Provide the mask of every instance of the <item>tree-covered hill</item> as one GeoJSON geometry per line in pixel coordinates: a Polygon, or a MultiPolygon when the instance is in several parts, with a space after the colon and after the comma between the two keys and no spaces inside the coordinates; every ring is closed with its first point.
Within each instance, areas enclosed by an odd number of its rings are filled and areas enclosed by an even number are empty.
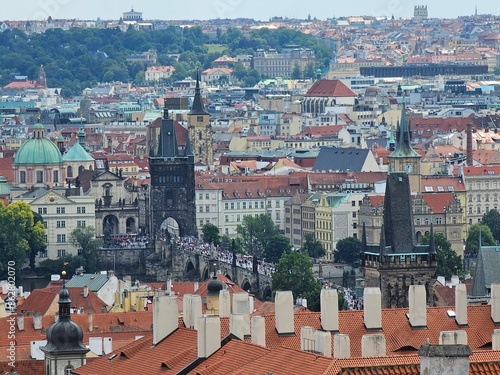
{"type": "Polygon", "coordinates": [[[207,68],[214,59],[225,53],[234,56],[241,53],[252,54],[259,48],[273,48],[280,50],[285,44],[294,43],[314,50],[318,59],[317,68],[327,68],[331,52],[325,42],[293,30],[285,29],[272,30],[266,29],[255,30],[248,37],[236,29],[231,29],[226,33],[217,33],[217,40],[211,41],[228,49],[218,48],[216,52],[209,52],[209,40],[200,27],[183,28],[172,26],[163,30],[147,31],[137,31],[131,28],[124,32],[117,29],[86,29],[74,28],[67,31],[60,29],[49,30],[42,34],[34,34],[28,35],[18,30],[10,30],[0,33],[0,86],[10,82],[14,74],[25,75],[30,79],[35,79],[40,65],[44,65],[49,87],[61,87],[66,96],[79,95],[84,88],[103,82],[119,81],[141,83],[144,77],[145,66],[140,62],[129,63],[125,60],[131,55],[153,50],[157,53],[159,65],[172,65],[177,69],[171,80],[177,80],[193,74],[196,68],[207,68]],[[171,54],[180,54],[178,61],[171,54]]]}

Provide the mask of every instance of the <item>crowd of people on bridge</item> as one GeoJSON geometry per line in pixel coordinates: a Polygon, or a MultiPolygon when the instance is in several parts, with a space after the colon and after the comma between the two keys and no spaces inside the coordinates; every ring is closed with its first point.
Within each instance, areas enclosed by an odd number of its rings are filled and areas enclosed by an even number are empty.
{"type": "MultiPolygon", "coordinates": [[[[220,245],[215,246],[200,240],[194,237],[187,236],[185,237],[173,237],[171,241],[177,248],[206,256],[228,264],[233,264],[233,257],[235,257],[235,262],[236,266],[252,271],[253,269],[253,256],[238,254],[234,254],[230,251],[226,250],[220,245]]],[[[275,270],[275,264],[267,262],[263,260],[257,260],[257,272],[263,275],[270,276],[275,270]]]]}
{"type": "Polygon", "coordinates": [[[357,297],[355,292],[349,287],[345,287],[331,283],[325,280],[321,286],[325,289],[337,289],[338,293],[342,295],[345,303],[345,308],[349,310],[363,310],[363,297],[357,297]]]}

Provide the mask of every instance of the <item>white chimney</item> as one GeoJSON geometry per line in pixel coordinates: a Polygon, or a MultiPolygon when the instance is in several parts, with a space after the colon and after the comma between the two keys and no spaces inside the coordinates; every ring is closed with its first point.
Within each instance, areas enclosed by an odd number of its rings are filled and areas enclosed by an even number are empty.
{"type": "Polygon", "coordinates": [[[329,332],[322,331],[316,330],[314,333],[316,352],[317,352],[326,357],[332,358],[332,350],[331,333],[329,332]]]}
{"type": "Polygon", "coordinates": [[[410,325],[414,328],[419,327],[426,327],[426,291],[424,285],[411,285],[409,288],[409,321],[410,325]]]}
{"type": "Polygon", "coordinates": [[[229,317],[231,312],[230,294],[228,290],[224,289],[219,291],[219,317],[229,317]]]}
{"type": "Polygon", "coordinates": [[[191,301],[192,295],[190,294],[185,294],[183,297],[183,322],[185,327],[188,328],[192,328],[190,327],[191,313],[191,301]]]}
{"type": "Polygon", "coordinates": [[[322,289],[320,295],[321,317],[321,323],[323,330],[328,331],[338,331],[338,293],[336,289],[322,289]]]}
{"type": "Polygon", "coordinates": [[[93,317],[94,313],[92,312],[90,312],[86,315],[88,315],[88,330],[89,332],[93,332],[93,317]]]}
{"type": "Polygon", "coordinates": [[[24,314],[22,313],[18,313],[17,316],[17,326],[19,331],[24,331],[24,314]]]}
{"type": "Polygon", "coordinates": [[[364,301],[364,321],[366,329],[370,329],[374,330],[378,329],[382,329],[381,306],[381,293],[380,288],[376,287],[368,287],[364,289],[364,293],[363,297],[364,301]]]}
{"type": "Polygon", "coordinates": [[[464,325],[464,326],[468,324],[467,315],[467,292],[465,284],[458,284],[455,288],[455,310],[456,315],[455,319],[457,324],[460,326],[464,325]]]}
{"type": "Polygon", "coordinates": [[[455,286],[459,284],[460,282],[459,277],[457,275],[453,275],[451,278],[450,282],[452,286],[455,286]]]}
{"type": "Polygon", "coordinates": [[[246,327],[246,322],[244,316],[240,314],[231,314],[230,317],[230,333],[237,337],[238,339],[243,340],[244,340],[245,336],[245,332],[246,332],[250,329],[246,327]]]}
{"type": "Polygon", "coordinates": [[[163,295],[153,297],[153,345],[157,344],[173,332],[178,328],[178,311],[177,296],[170,296],[163,295]]]}
{"type": "Polygon", "coordinates": [[[198,358],[207,358],[217,351],[221,346],[221,327],[220,318],[217,316],[204,316],[198,318],[198,324],[197,322],[198,330],[197,336],[198,346],[198,358]]]}
{"type": "Polygon", "coordinates": [[[491,297],[490,301],[491,307],[491,317],[494,323],[496,324],[500,323],[500,284],[491,284],[491,297]]]}
{"type": "Polygon", "coordinates": [[[250,312],[249,301],[249,294],[246,292],[240,292],[236,293],[233,293],[232,312],[233,314],[237,314],[242,315],[245,322],[244,326],[246,330],[245,329],[244,335],[250,335],[250,317],[249,310],[250,312]]]}
{"type": "Polygon", "coordinates": [[[500,350],[500,329],[496,329],[493,331],[492,338],[492,349],[493,351],[497,351],[500,350]]]}
{"type": "Polygon", "coordinates": [[[266,345],[265,319],[264,317],[260,316],[255,316],[251,318],[251,339],[253,344],[259,345],[265,347],[266,345]]]}
{"type": "Polygon", "coordinates": [[[89,349],[95,354],[99,356],[103,355],[103,346],[102,337],[89,337],[89,349]]]}
{"type": "Polygon", "coordinates": [[[192,292],[196,292],[199,288],[199,282],[195,281],[197,282],[194,282],[194,291],[192,292]]]}
{"type": "Polygon", "coordinates": [[[378,357],[386,355],[386,342],[384,334],[366,334],[362,336],[362,357],[378,357]]]}
{"type": "Polygon", "coordinates": [[[171,295],[172,294],[172,290],[171,287],[172,289],[171,279],[167,279],[166,284],[166,293],[167,295],[171,295]]]}
{"type": "Polygon", "coordinates": [[[301,345],[301,350],[304,351],[314,352],[316,351],[315,344],[314,332],[315,332],[314,328],[309,326],[302,326],[300,331],[301,345]]]}
{"type": "Polygon", "coordinates": [[[467,332],[463,330],[457,330],[453,331],[442,331],[440,332],[439,341],[439,345],[467,345],[467,332]]]}
{"type": "Polygon", "coordinates": [[[350,358],[350,339],[349,335],[345,334],[335,334],[334,337],[334,358],[337,359],[350,358]]]}
{"type": "Polygon", "coordinates": [[[35,330],[43,329],[42,328],[42,316],[40,313],[36,312],[33,316],[33,325],[35,330]]]}
{"type": "Polygon", "coordinates": [[[86,284],[83,288],[83,297],[86,298],[88,297],[89,289],[89,288],[86,284]]]}
{"type": "Polygon", "coordinates": [[[103,340],[103,349],[105,356],[113,351],[112,344],[112,338],[110,337],[104,337],[103,340]]]}
{"type": "Polygon", "coordinates": [[[294,316],[293,299],[293,295],[291,291],[277,291],[275,297],[275,323],[278,334],[295,334],[294,325],[294,316]]]}
{"type": "Polygon", "coordinates": [[[192,295],[191,300],[191,307],[190,305],[191,310],[190,317],[191,321],[190,322],[190,326],[196,330],[198,329],[198,325],[199,319],[203,314],[202,309],[202,300],[200,295],[192,295]]]}

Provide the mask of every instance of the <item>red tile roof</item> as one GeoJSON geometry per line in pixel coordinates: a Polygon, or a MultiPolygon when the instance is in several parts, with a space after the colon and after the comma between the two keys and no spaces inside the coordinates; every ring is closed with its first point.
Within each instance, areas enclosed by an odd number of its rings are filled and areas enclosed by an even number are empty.
{"type": "Polygon", "coordinates": [[[307,97],[357,97],[357,94],[346,86],[346,85],[339,80],[317,80],[311,87],[304,96],[307,97]]]}

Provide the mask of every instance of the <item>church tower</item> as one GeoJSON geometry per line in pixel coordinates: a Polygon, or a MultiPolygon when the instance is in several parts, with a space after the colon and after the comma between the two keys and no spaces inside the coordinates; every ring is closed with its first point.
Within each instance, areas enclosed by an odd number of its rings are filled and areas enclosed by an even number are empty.
{"type": "Polygon", "coordinates": [[[212,128],[210,122],[210,117],[209,113],[205,111],[201,95],[199,83],[199,77],[197,77],[194,100],[190,111],[187,116],[188,124],[189,137],[192,143],[194,157],[195,163],[201,163],[205,165],[209,168],[213,168],[214,163],[213,154],[213,145],[212,128]]]}
{"type": "Polygon", "coordinates": [[[390,173],[404,173],[409,174],[411,191],[414,193],[420,192],[420,162],[421,156],[415,151],[411,145],[411,128],[406,113],[406,106],[404,101],[401,114],[401,120],[398,126],[398,133],[396,146],[393,152],[388,157],[390,173]]]}
{"type": "Polygon", "coordinates": [[[409,174],[402,172],[390,172],[387,177],[384,204],[383,224],[381,229],[380,244],[367,244],[365,224],[363,223],[361,254],[361,269],[364,275],[364,281],[365,287],[379,287],[382,294],[382,307],[388,308],[395,307],[408,307],[408,286],[413,285],[424,285],[427,291],[428,305],[433,306],[432,281],[437,268],[437,262],[434,239],[433,226],[431,225],[429,245],[416,245],[410,189],[409,174]]]}
{"type": "Polygon", "coordinates": [[[47,80],[45,71],[43,65],[41,65],[38,72],[37,81],[38,86],[45,88],[47,87],[47,80]]]}
{"type": "Polygon", "coordinates": [[[45,354],[45,375],[51,375],[68,374],[73,370],[78,368],[86,364],[86,355],[89,350],[83,343],[83,331],[75,322],[71,321],[70,312],[70,306],[71,302],[69,293],[64,284],[59,294],[59,310],[58,321],[51,325],[47,331],[47,344],[40,348],[45,354]]]}
{"type": "Polygon", "coordinates": [[[189,137],[183,150],[178,145],[176,130],[174,122],[169,116],[167,108],[165,106],[158,137],[156,142],[151,142],[149,158],[151,181],[149,193],[149,212],[146,216],[150,218],[149,227],[150,234],[165,235],[167,219],[172,219],[177,223],[180,236],[197,236],[196,221],[195,189],[194,160],[189,137]]]}

